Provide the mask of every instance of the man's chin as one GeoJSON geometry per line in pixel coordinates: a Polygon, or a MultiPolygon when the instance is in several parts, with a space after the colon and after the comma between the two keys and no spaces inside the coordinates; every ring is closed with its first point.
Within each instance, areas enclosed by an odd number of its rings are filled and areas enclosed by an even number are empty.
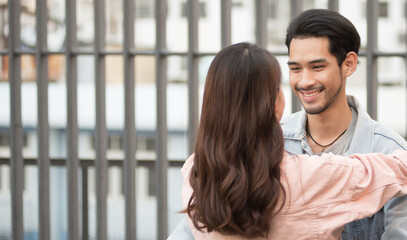
{"type": "Polygon", "coordinates": [[[325,111],[327,109],[323,107],[305,107],[303,106],[306,113],[312,115],[316,115],[321,113],[325,111]]]}

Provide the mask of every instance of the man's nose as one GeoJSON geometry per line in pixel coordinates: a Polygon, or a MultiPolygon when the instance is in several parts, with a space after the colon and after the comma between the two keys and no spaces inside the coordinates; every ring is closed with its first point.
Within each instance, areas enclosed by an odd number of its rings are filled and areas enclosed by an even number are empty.
{"type": "Polygon", "coordinates": [[[305,69],[302,72],[301,78],[297,85],[302,88],[307,88],[307,87],[315,85],[316,83],[314,76],[312,72],[312,71],[305,69]]]}

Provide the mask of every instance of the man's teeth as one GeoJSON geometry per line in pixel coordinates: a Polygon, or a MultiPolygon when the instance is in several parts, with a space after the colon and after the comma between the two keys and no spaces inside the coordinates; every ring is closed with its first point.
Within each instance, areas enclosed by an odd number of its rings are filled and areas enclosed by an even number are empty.
{"type": "Polygon", "coordinates": [[[318,91],[314,91],[316,92],[308,93],[304,93],[303,92],[304,96],[309,97],[311,97],[316,95],[320,92],[318,91]]]}

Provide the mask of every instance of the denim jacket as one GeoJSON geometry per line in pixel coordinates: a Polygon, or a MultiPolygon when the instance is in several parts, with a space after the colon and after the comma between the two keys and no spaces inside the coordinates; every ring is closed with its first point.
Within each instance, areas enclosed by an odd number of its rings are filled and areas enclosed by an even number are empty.
{"type": "MultiPolygon", "coordinates": [[[[343,240],[374,240],[378,239],[389,240],[403,240],[407,239],[407,196],[403,197],[391,199],[378,213],[373,216],[347,224],[342,235],[343,240]]],[[[386,154],[390,154],[397,149],[407,149],[407,144],[405,140],[394,131],[383,126],[370,118],[366,111],[362,109],[356,99],[352,96],[348,96],[348,104],[358,112],[358,117],[354,134],[349,148],[345,155],[348,156],[354,153],[367,153],[378,152],[386,154]]],[[[281,126],[284,132],[285,142],[285,148],[288,152],[299,154],[303,153],[303,147],[307,146],[305,129],[306,117],[306,113],[303,111],[292,114],[282,120],[281,126]]],[[[168,240],[187,240],[194,239],[186,217],[184,217],[169,237],[168,240]]]]}
{"type": "MultiPolygon", "coordinates": [[[[342,234],[342,238],[346,240],[350,239],[355,240],[374,240],[378,239],[389,240],[407,239],[407,196],[403,197],[391,199],[378,213],[370,217],[347,224],[342,234]]],[[[398,149],[407,149],[407,144],[405,140],[394,131],[383,126],[370,118],[366,111],[361,108],[357,100],[352,96],[347,96],[348,104],[358,112],[358,116],[354,134],[348,150],[345,155],[348,156],[354,153],[370,153],[375,152],[389,154],[398,149]]],[[[282,120],[281,125],[284,133],[285,143],[285,149],[289,152],[295,154],[305,153],[303,149],[308,145],[306,138],[305,126],[306,122],[306,114],[303,110],[287,117],[282,120]]]]}

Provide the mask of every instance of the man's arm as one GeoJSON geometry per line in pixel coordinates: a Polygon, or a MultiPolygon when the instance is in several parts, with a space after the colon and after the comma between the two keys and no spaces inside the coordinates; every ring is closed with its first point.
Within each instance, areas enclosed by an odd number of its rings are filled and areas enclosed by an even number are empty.
{"type": "Polygon", "coordinates": [[[167,239],[168,240],[193,240],[194,238],[191,231],[190,226],[187,220],[187,218],[184,214],[184,216],[182,219],[171,234],[167,239]]]}

